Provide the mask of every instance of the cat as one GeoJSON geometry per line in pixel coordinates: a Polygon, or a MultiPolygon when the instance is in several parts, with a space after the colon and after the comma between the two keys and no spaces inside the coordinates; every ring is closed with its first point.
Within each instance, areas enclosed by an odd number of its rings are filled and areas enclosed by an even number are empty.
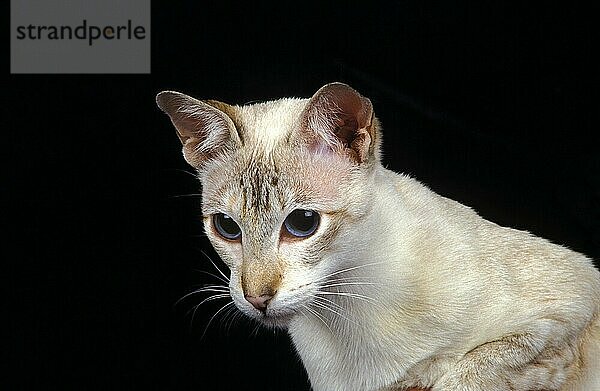
{"type": "Polygon", "coordinates": [[[308,99],[289,98],[240,106],[209,100],[201,101],[177,92],[165,91],[157,95],[157,105],[169,116],[182,143],[184,159],[196,169],[202,185],[202,212],[206,235],[231,272],[229,291],[234,303],[243,313],[267,326],[287,329],[315,391],[430,389],[434,391],[470,391],[539,390],[600,391],[600,275],[588,257],[523,231],[506,228],[488,221],[466,206],[437,194],[413,178],[384,169],[380,157],[381,129],[370,101],[345,83],[333,83],[324,86],[308,99]]]}

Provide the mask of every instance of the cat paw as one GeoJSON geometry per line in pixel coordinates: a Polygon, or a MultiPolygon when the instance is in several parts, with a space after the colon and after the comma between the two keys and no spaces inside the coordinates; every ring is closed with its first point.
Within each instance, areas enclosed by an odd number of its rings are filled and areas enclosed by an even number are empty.
{"type": "Polygon", "coordinates": [[[511,391],[511,389],[505,382],[495,379],[482,379],[477,376],[466,376],[458,374],[448,374],[439,379],[430,391],[511,391]]]}

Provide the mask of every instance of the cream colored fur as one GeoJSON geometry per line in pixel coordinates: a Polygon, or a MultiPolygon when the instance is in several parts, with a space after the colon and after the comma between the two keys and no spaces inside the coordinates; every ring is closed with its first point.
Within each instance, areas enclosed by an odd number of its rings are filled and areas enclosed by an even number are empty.
{"type": "Polygon", "coordinates": [[[600,274],[585,256],[525,232],[499,226],[480,217],[471,209],[435,193],[411,177],[390,172],[379,163],[380,128],[367,99],[343,84],[330,84],[308,99],[288,99],[245,106],[232,106],[210,101],[201,102],[174,92],[160,93],[157,104],[170,116],[182,139],[186,159],[197,168],[203,187],[203,210],[207,235],[231,271],[230,288],[232,299],[241,311],[266,325],[287,328],[315,391],[401,390],[409,386],[430,387],[435,391],[476,391],[533,390],[600,391],[600,274]],[[294,208],[318,211],[322,223],[313,235],[303,240],[286,240],[281,236],[282,222],[294,208]],[[210,217],[216,213],[227,213],[242,227],[241,242],[226,241],[216,233],[210,217]],[[244,294],[259,294],[267,288],[276,293],[263,314],[244,299],[244,294]],[[344,125],[360,137],[339,141],[344,125]]]}

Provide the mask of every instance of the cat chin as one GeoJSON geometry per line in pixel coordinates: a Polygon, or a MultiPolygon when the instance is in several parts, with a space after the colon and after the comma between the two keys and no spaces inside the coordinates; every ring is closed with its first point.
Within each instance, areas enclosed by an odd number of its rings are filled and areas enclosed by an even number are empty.
{"type": "Polygon", "coordinates": [[[299,315],[294,312],[270,311],[268,309],[266,314],[258,311],[250,311],[251,313],[246,309],[240,309],[245,315],[258,322],[262,325],[268,328],[287,329],[292,320],[299,315]]]}
{"type": "Polygon", "coordinates": [[[291,315],[275,316],[264,315],[257,319],[263,326],[270,328],[287,329],[290,323],[294,316],[291,315]]]}

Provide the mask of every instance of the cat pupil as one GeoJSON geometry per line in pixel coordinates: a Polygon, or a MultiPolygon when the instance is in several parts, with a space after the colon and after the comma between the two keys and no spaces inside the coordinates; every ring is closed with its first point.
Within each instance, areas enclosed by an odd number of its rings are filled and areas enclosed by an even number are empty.
{"type": "Polygon", "coordinates": [[[284,222],[284,226],[288,233],[296,237],[306,237],[315,232],[319,222],[319,217],[318,213],[309,210],[297,209],[290,213],[284,222]]]}
{"type": "Polygon", "coordinates": [[[213,216],[214,225],[218,233],[222,236],[227,239],[232,240],[238,239],[241,235],[241,231],[239,227],[231,217],[227,215],[222,213],[218,213],[213,216]]]}

